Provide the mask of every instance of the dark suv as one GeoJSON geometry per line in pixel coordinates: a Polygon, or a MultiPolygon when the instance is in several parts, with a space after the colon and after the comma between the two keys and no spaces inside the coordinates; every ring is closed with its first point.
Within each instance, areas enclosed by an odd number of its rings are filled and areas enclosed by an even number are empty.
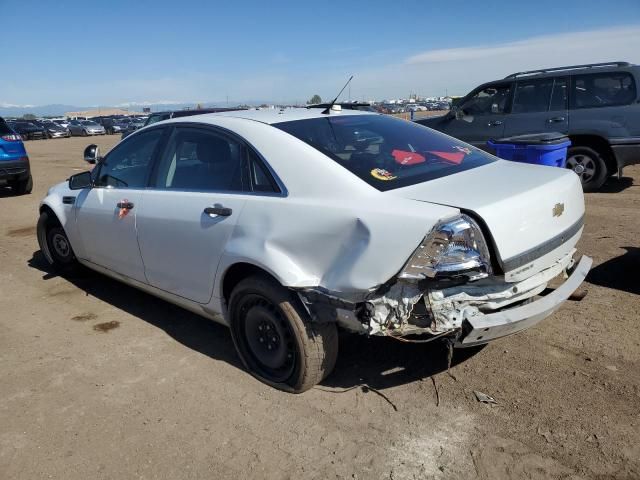
{"type": "Polygon", "coordinates": [[[640,107],[638,93],[640,78],[640,66],[622,62],[612,62],[545,69],[511,74],[503,79],[483,84],[458,101],[446,116],[417,120],[420,124],[436,129],[486,150],[486,140],[517,135],[550,132],[560,132],[568,135],[572,143],[567,155],[567,168],[573,169],[580,177],[585,191],[598,190],[609,176],[616,173],[621,177],[623,166],[640,163],[640,107]]]}

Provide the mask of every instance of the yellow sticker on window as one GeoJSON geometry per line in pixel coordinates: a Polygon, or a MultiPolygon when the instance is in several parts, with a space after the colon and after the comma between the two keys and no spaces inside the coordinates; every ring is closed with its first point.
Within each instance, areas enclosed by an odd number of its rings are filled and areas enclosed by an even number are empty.
{"type": "Polygon", "coordinates": [[[388,181],[396,179],[397,177],[393,175],[385,169],[375,168],[370,172],[373,177],[379,180],[386,181],[388,181]]]}

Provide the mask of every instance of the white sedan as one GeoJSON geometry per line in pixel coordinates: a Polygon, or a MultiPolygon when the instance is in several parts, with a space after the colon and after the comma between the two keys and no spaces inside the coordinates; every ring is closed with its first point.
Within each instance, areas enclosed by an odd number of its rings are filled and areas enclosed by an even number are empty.
{"type": "Polygon", "coordinates": [[[322,380],[333,370],[338,351],[337,327],[367,335],[383,335],[407,341],[444,338],[459,347],[478,345],[526,329],[552,314],[585,279],[592,259],[575,259],[576,245],[583,231],[584,203],[579,177],[566,169],[506,162],[450,137],[411,122],[374,113],[333,109],[246,110],[179,118],[152,124],[127,137],[102,158],[94,144],[85,150],[85,160],[98,162],[92,172],[82,172],[51,188],[39,207],[38,238],[42,252],[52,267],[64,268],[79,263],[230,327],[237,351],[249,371],[260,380],[286,391],[303,392],[322,380]],[[551,280],[566,275],[556,289],[546,288],[551,280]]]}

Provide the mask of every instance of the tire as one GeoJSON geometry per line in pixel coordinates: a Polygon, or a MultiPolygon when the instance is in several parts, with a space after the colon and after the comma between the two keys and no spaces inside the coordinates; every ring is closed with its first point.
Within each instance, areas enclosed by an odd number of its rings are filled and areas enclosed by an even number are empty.
{"type": "Polygon", "coordinates": [[[54,270],[58,271],[71,268],[77,265],[77,261],[74,253],[66,233],[55,216],[51,212],[43,211],[40,216],[37,225],[37,238],[42,253],[49,264],[54,270]]]}
{"type": "Polygon", "coordinates": [[[334,368],[338,352],[338,342],[337,329],[335,323],[313,323],[299,300],[287,289],[265,274],[249,277],[239,282],[232,292],[229,303],[229,315],[232,338],[237,351],[247,370],[257,379],[280,390],[292,393],[302,393],[311,388],[328,376],[334,368]]]}
{"type": "Polygon", "coordinates": [[[31,174],[27,179],[19,181],[13,181],[10,185],[15,195],[20,195],[31,194],[33,187],[33,180],[31,174]]]}
{"type": "Polygon", "coordinates": [[[88,134],[86,130],[82,130],[82,136],[84,137],[88,136],[88,134]]]}
{"type": "Polygon", "coordinates": [[[599,190],[606,180],[608,176],[608,172],[606,164],[601,155],[595,150],[589,147],[579,146],[568,148],[567,157],[566,168],[573,170],[580,178],[584,192],[593,192],[599,190]]]}

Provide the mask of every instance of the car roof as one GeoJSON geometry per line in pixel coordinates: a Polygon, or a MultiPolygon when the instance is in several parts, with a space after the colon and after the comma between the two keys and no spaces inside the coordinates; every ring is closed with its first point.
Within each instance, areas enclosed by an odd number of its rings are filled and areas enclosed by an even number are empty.
{"type": "MultiPolygon", "coordinates": [[[[207,123],[207,119],[213,119],[217,117],[231,117],[255,121],[267,124],[273,124],[290,121],[318,118],[325,118],[329,115],[321,113],[323,110],[318,108],[286,108],[282,109],[243,110],[222,112],[175,118],[165,122],[184,121],[198,121],[207,123]]],[[[330,116],[373,115],[379,115],[378,113],[355,110],[346,110],[339,112],[332,111],[330,116]]]]}

